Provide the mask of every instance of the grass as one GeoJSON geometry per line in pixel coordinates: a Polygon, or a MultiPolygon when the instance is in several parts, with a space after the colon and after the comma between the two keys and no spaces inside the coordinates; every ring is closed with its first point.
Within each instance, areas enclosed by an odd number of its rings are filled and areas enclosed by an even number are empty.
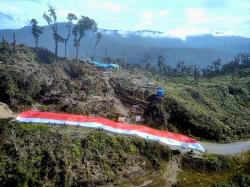
{"type": "Polygon", "coordinates": [[[180,187],[185,187],[189,186],[196,187],[209,187],[214,183],[217,181],[224,182],[228,181],[227,180],[227,176],[224,174],[220,173],[216,173],[209,175],[206,174],[206,173],[186,171],[182,171],[181,173],[180,171],[178,178],[179,176],[179,182],[177,186],[180,187]]]}
{"type": "MultiPolygon", "coordinates": [[[[212,186],[216,184],[224,184],[230,186],[233,184],[236,186],[238,185],[234,180],[235,176],[250,176],[250,171],[249,167],[250,161],[250,151],[246,152],[243,152],[243,153],[232,156],[228,156],[224,157],[224,158],[229,165],[229,168],[223,171],[212,171],[208,172],[204,171],[198,171],[194,170],[184,169],[179,173],[178,178],[178,187],[190,186],[197,187],[203,186],[205,187],[212,186]]],[[[220,159],[221,155],[205,154],[204,157],[210,160],[216,160],[220,159]]]]}

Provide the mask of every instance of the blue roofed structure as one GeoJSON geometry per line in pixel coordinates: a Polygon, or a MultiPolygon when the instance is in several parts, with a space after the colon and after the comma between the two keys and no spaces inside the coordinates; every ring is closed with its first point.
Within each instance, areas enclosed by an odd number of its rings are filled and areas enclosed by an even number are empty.
{"type": "Polygon", "coordinates": [[[103,63],[102,62],[92,61],[93,62],[89,62],[99,68],[108,69],[117,69],[121,67],[117,64],[111,64],[113,63],[109,64],[103,63]]]}

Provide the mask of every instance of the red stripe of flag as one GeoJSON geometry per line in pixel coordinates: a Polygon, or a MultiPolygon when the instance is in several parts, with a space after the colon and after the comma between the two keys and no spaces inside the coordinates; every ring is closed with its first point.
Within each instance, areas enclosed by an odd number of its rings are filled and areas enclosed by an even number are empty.
{"type": "Polygon", "coordinates": [[[60,113],[47,112],[27,111],[26,111],[21,113],[17,116],[24,118],[38,118],[56,120],[68,121],[79,122],[94,122],[98,123],[114,128],[124,130],[135,130],[141,132],[147,133],[156,136],[172,139],[183,142],[190,143],[198,143],[195,139],[179,134],[161,130],[157,130],[143,125],[139,125],[125,124],[109,120],[110,119],[94,117],[77,115],[60,113]]]}

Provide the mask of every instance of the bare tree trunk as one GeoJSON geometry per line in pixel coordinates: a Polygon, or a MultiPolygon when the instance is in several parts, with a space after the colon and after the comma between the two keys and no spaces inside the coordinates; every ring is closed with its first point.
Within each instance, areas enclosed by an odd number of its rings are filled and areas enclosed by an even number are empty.
{"type": "Polygon", "coordinates": [[[95,58],[96,48],[98,43],[96,43],[94,49],[93,59],[95,60],[95,58]]]}
{"type": "Polygon", "coordinates": [[[35,46],[37,49],[38,45],[38,38],[35,38],[35,46]]]}
{"type": "Polygon", "coordinates": [[[67,53],[67,42],[65,40],[64,46],[65,44],[64,48],[65,47],[64,55],[66,59],[67,53]]]}
{"type": "Polygon", "coordinates": [[[79,48],[77,46],[76,48],[76,62],[78,59],[78,52],[79,48]]]}
{"type": "Polygon", "coordinates": [[[13,43],[14,47],[16,44],[16,40],[15,33],[13,33],[13,43]]]}
{"type": "Polygon", "coordinates": [[[4,36],[2,38],[3,42],[3,46],[5,49],[6,45],[6,42],[4,36]]]}
{"type": "Polygon", "coordinates": [[[58,43],[55,38],[55,55],[58,56],[58,43]]]}

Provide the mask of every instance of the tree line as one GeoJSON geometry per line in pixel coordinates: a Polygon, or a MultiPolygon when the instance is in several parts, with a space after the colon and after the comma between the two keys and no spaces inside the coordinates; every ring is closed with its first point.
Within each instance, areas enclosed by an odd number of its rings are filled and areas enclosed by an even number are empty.
{"type": "MultiPolygon", "coordinates": [[[[57,16],[55,8],[51,6],[50,5],[48,11],[43,14],[43,17],[46,21],[49,27],[51,28],[54,42],[55,50],[54,52],[57,57],[58,55],[58,47],[59,43],[64,44],[64,56],[67,57],[67,46],[71,33],[73,36],[73,47],[75,48],[76,52],[75,57],[74,57],[77,61],[78,57],[79,49],[82,38],[87,35],[88,32],[97,32],[97,33],[96,34],[97,39],[94,48],[93,56],[95,59],[95,54],[96,48],[102,37],[102,33],[97,31],[97,24],[94,19],[92,19],[86,16],[82,16],[78,19],[76,15],[72,13],[68,13],[66,26],[67,28],[67,35],[65,36],[60,35],[58,28],[57,16]],[[73,21],[77,21],[76,25],[75,23],[74,25],[73,21]]],[[[32,35],[33,35],[36,49],[39,45],[39,38],[43,33],[43,31],[44,27],[39,26],[37,20],[33,18],[30,22],[31,24],[32,35]]]]}
{"type": "Polygon", "coordinates": [[[160,54],[158,56],[154,57],[147,53],[146,52],[141,59],[139,63],[133,64],[129,63],[123,58],[112,59],[111,57],[107,56],[104,60],[110,63],[117,63],[122,67],[128,69],[140,69],[156,74],[163,76],[174,77],[178,77],[193,76],[195,82],[198,82],[199,78],[203,77],[207,78],[211,78],[222,75],[227,74],[236,74],[240,70],[246,68],[250,68],[250,54],[245,53],[241,53],[237,55],[234,59],[227,63],[223,64],[221,59],[216,59],[209,65],[205,67],[202,67],[196,64],[189,64],[184,60],[179,60],[175,67],[168,64],[166,57],[160,54]]]}

